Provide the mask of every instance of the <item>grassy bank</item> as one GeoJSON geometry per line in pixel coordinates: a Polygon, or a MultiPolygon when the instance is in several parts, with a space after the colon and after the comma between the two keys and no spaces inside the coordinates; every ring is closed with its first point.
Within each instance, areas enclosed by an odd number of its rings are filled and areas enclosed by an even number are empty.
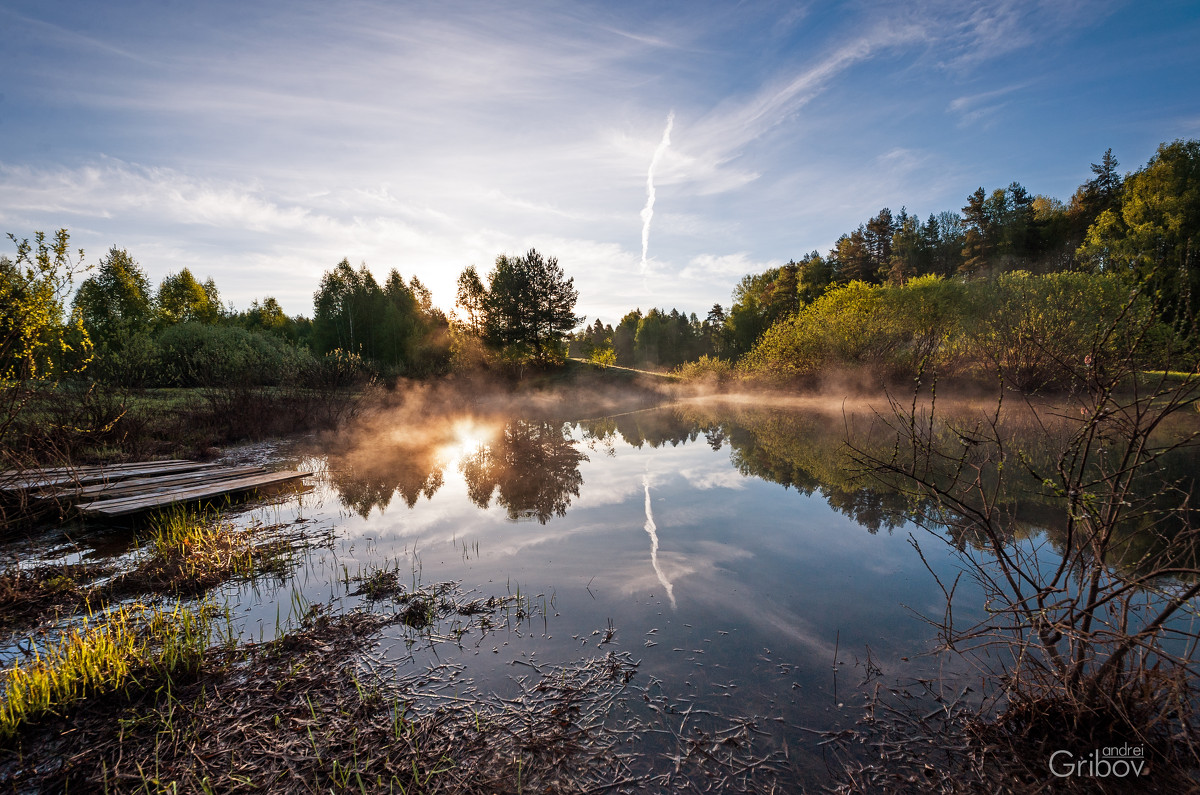
{"type": "Polygon", "coordinates": [[[13,469],[23,466],[93,463],[173,457],[204,458],[214,456],[222,445],[332,427],[353,416],[371,399],[371,388],[318,388],[251,386],[122,390],[108,390],[77,383],[35,384],[20,397],[25,403],[4,435],[0,468],[13,469]]]}
{"type": "Polygon", "coordinates": [[[0,750],[0,787],[95,791],[335,791],[440,793],[660,791],[714,784],[728,792],[767,792],[786,768],[786,754],[762,747],[751,722],[694,715],[652,685],[638,686],[636,662],[626,653],[610,650],[563,665],[528,664],[505,699],[478,691],[455,664],[412,670],[368,668],[369,652],[384,632],[401,631],[416,644],[465,643],[519,627],[538,609],[535,602],[514,594],[474,599],[451,583],[405,587],[386,571],[347,576],[347,585],[369,599],[358,609],[340,613],[320,604],[307,609],[293,630],[267,643],[223,643],[205,648],[197,640],[215,625],[209,607],[116,612],[81,631],[66,634],[35,661],[17,665],[7,675],[0,750]],[[664,756],[638,752],[643,737],[666,737],[664,756]],[[413,620],[414,605],[427,605],[424,620],[413,620]]]}

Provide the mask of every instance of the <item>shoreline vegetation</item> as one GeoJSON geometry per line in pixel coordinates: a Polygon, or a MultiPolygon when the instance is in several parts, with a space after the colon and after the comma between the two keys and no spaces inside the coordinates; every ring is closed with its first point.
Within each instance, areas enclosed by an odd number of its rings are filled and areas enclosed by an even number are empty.
{"type": "MultiPolygon", "coordinates": [[[[1194,628],[1181,626],[1200,595],[1200,541],[1191,480],[1159,467],[1167,453],[1195,446],[1200,389],[1196,301],[1200,287],[1200,141],[1175,141],[1123,178],[1110,150],[1068,203],[1027,193],[1019,184],[971,194],[962,210],[919,217],[885,209],[833,246],[740,281],[728,309],[716,304],[703,319],[674,309],[634,310],[613,326],[574,315],[578,292],[555,257],[501,254],[489,274],[463,270],[454,313],[437,308],[421,281],[338,263],[319,282],[311,318],[287,316],[270,297],[241,312],[223,307],[216,284],[183,270],[152,287],[130,252],[114,247],[93,268],[69,248],[68,231],[13,240],[16,255],[0,257],[0,470],[175,456],[211,458],[229,443],[305,433],[345,438],[402,419],[426,430],[459,409],[482,416],[513,410],[548,423],[593,423],[597,440],[617,427],[607,418],[670,401],[718,395],[737,401],[816,401],[843,413],[846,400],[873,398],[872,439],[844,431],[854,476],[880,483],[890,514],[929,532],[912,543],[917,552],[947,544],[988,596],[988,618],[969,627],[953,621],[957,582],[942,582],[947,613],[928,619],[942,651],[974,666],[979,688],[949,696],[949,680],[876,690],[861,726],[823,738],[841,755],[832,776],[842,792],[1038,790],[1039,761],[1056,741],[1081,755],[1098,744],[1144,745],[1156,784],[1195,789],[1200,778],[1194,628]],[[1048,546],[1032,545],[1020,506],[1061,520],[1048,546]],[[1005,423],[1007,404],[1021,403],[1040,449],[1022,449],[1005,423]],[[991,403],[965,420],[945,409],[956,394],[991,403]],[[1021,504],[1004,487],[1018,480],[1028,499],[1021,504]],[[1130,545],[1130,526],[1154,540],[1130,545]],[[883,760],[863,762],[863,746],[883,760]]],[[[7,564],[0,574],[0,620],[18,648],[0,683],[0,787],[20,791],[71,787],[119,791],[276,789],[446,792],[635,790],[706,785],[724,791],[768,791],[791,763],[746,717],[698,720],[639,674],[609,625],[591,658],[533,669],[510,701],[478,692],[447,701],[439,688],[459,674],[439,667],[388,680],[364,663],[382,633],[401,633],[414,644],[471,643],[527,620],[540,608],[526,596],[466,594],[454,583],[403,585],[395,569],[348,573],[342,585],[360,603],[347,613],[294,598],[293,615],[269,642],[240,641],[230,618],[209,597],[225,583],[286,578],[312,542],[303,526],[236,527],[236,520],[183,513],[153,517],[123,563],[7,564]],[[646,733],[666,744],[643,756],[629,743],[646,733]]],[[[511,515],[550,520],[579,495],[578,453],[555,437],[564,483],[532,512],[511,504],[511,515]]],[[[11,538],[62,519],[12,498],[0,504],[3,532],[11,538]]],[[[479,454],[472,476],[491,486],[498,477],[479,454]]],[[[413,495],[437,488],[415,461],[413,495]]],[[[1060,781],[1062,791],[1091,791],[1095,779],[1060,781]]]]}
{"type": "MultiPolygon", "coordinates": [[[[269,641],[240,639],[233,617],[204,593],[229,578],[268,578],[275,572],[275,544],[250,545],[266,528],[239,531],[219,518],[177,514],[161,517],[133,568],[86,593],[86,611],[58,628],[30,636],[30,651],[0,674],[0,785],[6,789],[124,791],[325,791],[489,793],[498,791],[629,792],[646,787],[671,789],[719,782],[723,792],[757,792],[785,767],[785,755],[765,742],[749,719],[691,714],[654,684],[637,681],[637,662],[615,643],[615,630],[599,631],[595,654],[561,665],[526,662],[529,672],[515,680],[518,694],[504,698],[476,690],[456,665],[376,670],[370,654],[384,632],[400,633],[411,650],[434,650],[441,644],[478,646],[526,627],[549,609],[544,594],[472,594],[456,583],[422,584],[418,569],[402,579],[398,568],[371,568],[343,575],[344,596],[361,598],[351,610],[307,602],[294,592],[291,613],[269,641]],[[163,567],[180,564],[181,545],[187,545],[192,576],[184,585],[157,576],[163,567]],[[675,737],[651,753],[637,749],[642,735],[675,737]],[[267,549],[268,556],[243,555],[231,564],[228,549],[267,549]],[[650,763],[659,754],[674,761],[669,766],[650,763]]],[[[27,602],[37,602],[39,585],[60,593],[49,568],[27,575],[7,571],[0,585],[8,595],[23,587],[27,602]]],[[[83,579],[84,572],[63,567],[56,576],[83,579]]]]}

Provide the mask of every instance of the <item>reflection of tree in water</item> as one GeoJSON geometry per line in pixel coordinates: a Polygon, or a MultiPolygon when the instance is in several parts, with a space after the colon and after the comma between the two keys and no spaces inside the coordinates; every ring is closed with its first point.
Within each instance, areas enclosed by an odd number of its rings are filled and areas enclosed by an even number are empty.
{"type": "Polygon", "coordinates": [[[590,436],[604,438],[617,434],[630,446],[640,448],[646,445],[655,448],[668,444],[674,446],[697,439],[700,430],[692,419],[678,414],[668,409],[643,410],[584,423],[585,432],[590,436]]]}
{"type": "Polygon", "coordinates": [[[738,411],[735,420],[722,422],[720,432],[730,443],[732,461],[741,473],[766,479],[808,495],[818,494],[835,510],[852,519],[873,534],[882,529],[893,530],[909,521],[913,507],[905,495],[864,479],[853,464],[844,440],[845,426],[822,415],[773,410],[738,411]]]}
{"type": "Polygon", "coordinates": [[[701,437],[714,451],[729,443],[732,462],[743,475],[759,477],[796,490],[806,495],[819,494],[834,509],[850,517],[873,533],[902,526],[909,518],[912,507],[905,496],[857,476],[844,443],[845,426],[824,415],[777,409],[695,405],[643,411],[584,423],[585,435],[600,438],[618,434],[635,448],[648,443],[651,447],[695,441],[701,437]]]}
{"type": "MultiPolygon", "coordinates": [[[[895,439],[871,412],[849,412],[844,415],[745,405],[697,403],[638,412],[580,423],[586,438],[606,439],[618,435],[634,447],[685,443],[702,437],[715,451],[728,443],[732,462],[741,474],[760,478],[822,498],[832,508],[857,522],[872,533],[899,528],[918,516],[945,527],[956,547],[985,549],[986,540],[976,536],[962,517],[936,515],[932,499],[893,486],[879,476],[865,477],[845,441],[849,432],[858,448],[883,461],[892,453],[895,439]]],[[[1171,547],[1178,560],[1167,561],[1184,567],[1200,558],[1200,510],[1180,512],[1179,505],[1196,492],[1200,449],[1180,450],[1146,468],[1145,489],[1156,496],[1149,509],[1130,518],[1120,527],[1110,563],[1123,569],[1149,561],[1163,565],[1162,550],[1171,547]],[[1191,532],[1197,542],[1180,545],[1178,535],[1191,532]],[[1162,483],[1174,484],[1172,489],[1162,490],[1162,483]]],[[[1010,467],[995,507],[1006,514],[1006,525],[1016,539],[1043,535],[1060,548],[1064,543],[1063,499],[1029,476],[1025,466],[1010,467]]],[[[1013,449],[1038,471],[1052,471],[1061,440],[1055,434],[1072,431],[1070,422],[1057,430],[1015,411],[1004,420],[1004,432],[1013,449]]],[[[949,425],[940,429],[942,445],[950,445],[959,438],[953,428],[970,428],[979,412],[965,405],[949,425]]],[[[989,493],[997,483],[982,484],[989,493]]],[[[1119,451],[1109,450],[1114,459],[1119,451]]]]}
{"type": "Polygon", "coordinates": [[[567,426],[557,423],[516,420],[507,423],[500,437],[464,459],[459,466],[467,483],[469,499],[482,508],[488,507],[495,492],[499,504],[506,508],[510,520],[534,518],[544,525],[552,516],[564,516],[573,496],[578,497],[582,479],[578,466],[588,458],[576,449],[576,442],[566,434],[567,426]]]}
{"type": "Polygon", "coordinates": [[[397,493],[411,509],[422,494],[429,499],[443,484],[443,464],[434,446],[424,442],[420,444],[400,444],[359,447],[347,454],[330,458],[330,482],[339,493],[343,504],[365,519],[374,507],[383,512],[397,493]]]}

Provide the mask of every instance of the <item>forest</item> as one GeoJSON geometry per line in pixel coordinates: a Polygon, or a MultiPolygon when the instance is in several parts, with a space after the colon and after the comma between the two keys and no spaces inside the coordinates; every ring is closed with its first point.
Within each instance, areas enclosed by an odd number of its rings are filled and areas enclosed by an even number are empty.
{"type": "MultiPolygon", "coordinates": [[[[313,421],[312,390],[354,388],[463,371],[513,375],[552,367],[571,357],[595,363],[674,372],[686,379],[749,379],[760,384],[796,384],[837,372],[869,373],[875,386],[932,373],[966,379],[1000,378],[1006,386],[1027,392],[1069,387],[1080,375],[1136,348],[1141,368],[1190,371],[1196,364],[1193,294],[1200,283],[1200,140],[1164,142],[1145,166],[1123,175],[1110,149],[1067,201],[1030,193],[1019,183],[969,194],[962,208],[927,215],[886,208],[838,239],[825,255],[815,251],[739,281],[728,308],[716,303],[702,317],[675,308],[632,309],[614,325],[574,316],[578,292],[558,261],[537,251],[500,255],[484,277],[472,265],[461,272],[454,311],[437,308],[422,281],[391,270],[381,284],[364,262],[356,269],[346,258],[325,272],[313,297],[312,317],[286,315],[270,295],[241,310],[222,303],[218,285],[184,268],[153,286],[132,253],[115,245],[92,267],[71,247],[68,230],[35,234],[32,241],[9,234],[16,251],[0,258],[0,372],[6,388],[0,443],[28,448],[48,415],[22,411],[61,383],[72,394],[89,394],[90,385],[112,390],[191,389],[259,390],[255,399],[275,402],[264,414],[285,414],[281,390],[290,390],[289,408],[313,421]]],[[[88,410],[91,429],[126,422],[121,406],[88,410]]]]}
{"type": "MultiPolygon", "coordinates": [[[[1017,182],[990,192],[981,187],[966,197],[964,208],[929,214],[925,220],[903,208],[894,214],[888,207],[841,237],[825,255],[815,251],[759,274],[747,274],[733,289],[731,307],[712,306],[703,319],[674,309],[633,310],[612,327],[597,321],[572,335],[572,353],[635,367],[675,367],[702,359],[701,366],[684,367],[684,372],[734,373],[780,378],[814,374],[828,367],[869,367],[897,377],[912,375],[921,362],[945,365],[943,372],[981,371],[999,359],[1011,376],[1008,383],[1023,390],[1053,385],[1055,362],[1068,350],[1091,354],[1091,336],[1120,319],[1127,327],[1137,318],[1151,315],[1163,325],[1153,330],[1153,355],[1185,370],[1195,364],[1192,340],[1185,332],[1193,319],[1192,295],[1200,278],[1195,241],[1200,230],[1200,140],[1165,143],[1143,168],[1123,176],[1110,149],[1091,168],[1093,176],[1066,201],[1030,193],[1017,182]],[[1009,361],[1029,356],[1036,362],[1009,361]]],[[[1108,339],[1110,351],[1120,341],[1108,339]]]]}

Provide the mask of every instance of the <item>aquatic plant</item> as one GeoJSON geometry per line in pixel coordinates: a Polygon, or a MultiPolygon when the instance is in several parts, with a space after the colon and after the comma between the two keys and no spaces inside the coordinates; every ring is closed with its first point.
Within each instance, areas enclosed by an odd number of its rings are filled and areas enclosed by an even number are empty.
{"type": "Polygon", "coordinates": [[[209,640],[216,609],[210,605],[190,606],[178,603],[168,608],[150,608],[139,604],[122,606],[62,631],[56,640],[34,651],[30,659],[18,661],[0,675],[0,741],[10,741],[28,724],[48,714],[58,714],[79,701],[118,691],[132,694],[185,675],[196,673],[209,640]]]}

